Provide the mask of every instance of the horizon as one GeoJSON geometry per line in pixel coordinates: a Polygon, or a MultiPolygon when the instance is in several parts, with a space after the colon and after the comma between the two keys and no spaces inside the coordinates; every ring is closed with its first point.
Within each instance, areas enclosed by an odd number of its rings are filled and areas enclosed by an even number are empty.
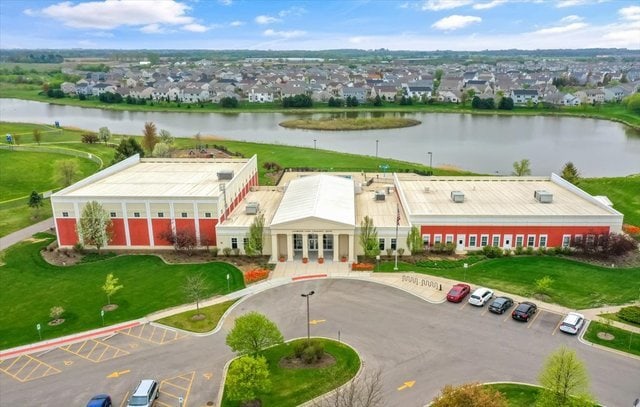
{"type": "Polygon", "coordinates": [[[6,0],[0,3],[0,50],[54,49],[59,50],[213,50],[282,51],[373,50],[440,52],[485,52],[511,50],[527,51],[569,49],[640,49],[640,6],[636,1],[624,0],[432,0],[410,1],[270,1],[220,0],[203,2],[196,0],[114,0],[68,1],[36,0],[30,1],[6,0]]]}

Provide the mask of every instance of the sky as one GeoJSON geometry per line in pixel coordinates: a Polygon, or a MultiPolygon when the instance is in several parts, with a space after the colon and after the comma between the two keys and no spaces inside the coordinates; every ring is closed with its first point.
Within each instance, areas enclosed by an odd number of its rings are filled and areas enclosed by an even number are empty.
{"type": "Polygon", "coordinates": [[[640,49],[640,1],[609,0],[332,0],[285,1],[267,0],[93,0],[85,1],[1,0],[0,5],[0,49],[19,48],[152,49],[237,49],[280,50],[363,49],[420,50],[424,51],[443,50],[470,51],[508,49],[604,48],[640,49]]]}

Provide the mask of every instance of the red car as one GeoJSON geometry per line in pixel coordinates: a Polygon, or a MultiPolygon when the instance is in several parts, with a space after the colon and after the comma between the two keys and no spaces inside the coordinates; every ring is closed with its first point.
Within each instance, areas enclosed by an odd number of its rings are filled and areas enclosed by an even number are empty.
{"type": "Polygon", "coordinates": [[[462,301],[470,292],[470,285],[460,283],[453,286],[449,291],[447,295],[447,300],[451,302],[458,303],[462,301]]]}

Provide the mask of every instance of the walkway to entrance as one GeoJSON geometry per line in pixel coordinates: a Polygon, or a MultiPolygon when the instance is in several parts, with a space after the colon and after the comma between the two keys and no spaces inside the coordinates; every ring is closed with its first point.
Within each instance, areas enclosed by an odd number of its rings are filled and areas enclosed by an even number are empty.
{"type": "Polygon", "coordinates": [[[271,279],[285,277],[293,278],[303,276],[320,275],[324,274],[329,276],[334,275],[349,275],[353,273],[362,274],[362,272],[352,272],[350,269],[350,263],[344,262],[338,262],[326,261],[322,264],[315,262],[302,263],[301,261],[290,261],[286,262],[277,262],[275,268],[271,274],[271,279]]]}

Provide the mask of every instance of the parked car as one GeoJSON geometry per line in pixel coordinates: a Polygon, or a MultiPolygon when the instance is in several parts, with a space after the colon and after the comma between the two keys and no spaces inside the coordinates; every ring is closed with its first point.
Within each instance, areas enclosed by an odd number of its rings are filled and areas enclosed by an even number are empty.
{"type": "Polygon", "coordinates": [[[154,380],[146,379],[141,381],[134,390],[128,402],[127,407],[151,407],[159,395],[159,384],[154,380]]]}
{"type": "Polygon", "coordinates": [[[569,312],[562,322],[559,328],[563,332],[571,334],[577,334],[585,323],[585,319],[584,315],[573,312],[569,312]]]}
{"type": "Polygon", "coordinates": [[[468,301],[472,305],[481,307],[485,305],[486,302],[490,300],[493,296],[493,291],[487,288],[483,287],[479,287],[472,293],[468,301]]]}
{"type": "Polygon", "coordinates": [[[460,283],[453,286],[449,291],[447,295],[447,300],[451,302],[458,303],[462,301],[470,292],[470,285],[460,283]]]}
{"type": "Polygon", "coordinates": [[[89,399],[91,400],[87,403],[86,407],[110,407],[112,406],[112,402],[110,396],[106,394],[99,394],[89,399]]]}
{"type": "Polygon", "coordinates": [[[510,297],[500,296],[495,299],[489,306],[489,311],[494,312],[492,313],[502,314],[508,310],[513,305],[513,301],[510,297]]]}
{"type": "Polygon", "coordinates": [[[532,317],[537,311],[537,307],[536,304],[526,301],[519,304],[516,308],[511,314],[513,319],[527,322],[531,316],[532,317]]]}

